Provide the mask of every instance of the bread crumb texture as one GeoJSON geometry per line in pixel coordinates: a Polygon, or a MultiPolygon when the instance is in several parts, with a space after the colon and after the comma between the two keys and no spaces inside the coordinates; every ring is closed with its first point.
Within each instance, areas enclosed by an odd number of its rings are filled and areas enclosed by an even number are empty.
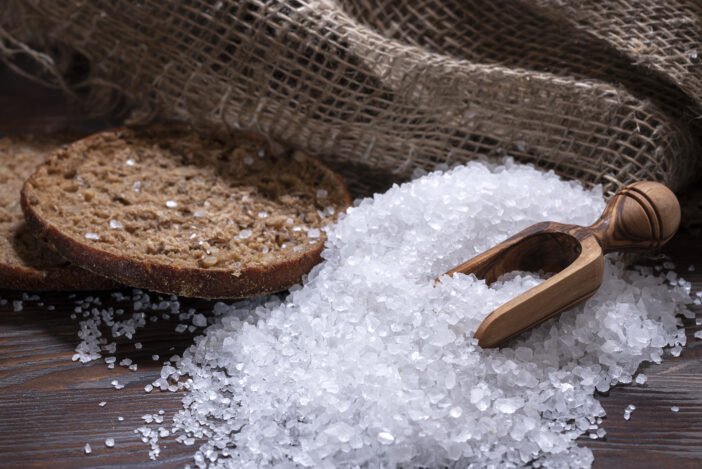
{"type": "MultiPolygon", "coordinates": [[[[100,133],[60,149],[27,181],[24,190],[26,207],[45,228],[52,227],[75,245],[87,246],[83,265],[106,275],[115,274],[121,281],[120,272],[110,272],[110,264],[94,257],[94,251],[107,253],[115,259],[127,259],[150,270],[154,265],[181,270],[226,271],[234,280],[247,269],[266,269],[283,264],[290,265],[313,252],[319,252],[326,238],[323,228],[351,204],[348,192],[337,175],[316,160],[301,152],[282,150],[259,137],[241,133],[222,137],[162,126],[153,126],[145,128],[121,129],[100,133]]],[[[291,285],[267,285],[266,290],[286,288],[291,285]]],[[[182,294],[189,288],[167,289],[182,294]]]]}

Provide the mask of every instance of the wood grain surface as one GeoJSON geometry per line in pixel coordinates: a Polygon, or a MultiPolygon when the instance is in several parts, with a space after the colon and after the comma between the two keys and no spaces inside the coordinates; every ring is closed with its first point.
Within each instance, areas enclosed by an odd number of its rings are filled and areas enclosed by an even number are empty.
{"type": "MultiPolygon", "coordinates": [[[[182,352],[192,341],[193,334],[178,334],[174,330],[178,320],[161,320],[138,331],[134,340],[142,343],[144,348],[137,350],[129,340],[118,342],[117,359],[129,357],[139,365],[136,373],[118,366],[110,371],[101,360],[85,365],[71,361],[78,338],[78,319],[71,319],[76,300],[68,294],[40,294],[40,301],[25,301],[22,311],[13,311],[12,301],[22,299],[22,292],[0,291],[0,297],[10,301],[0,307],[0,467],[40,467],[63,468],[88,467],[181,467],[192,462],[193,448],[178,443],[171,437],[160,440],[161,454],[156,462],[149,459],[148,448],[132,430],[143,424],[142,415],[164,409],[164,424],[180,407],[182,394],[154,392],[145,394],[143,387],[159,376],[160,364],[150,357],[156,353],[163,359],[182,352]],[[109,383],[116,378],[126,387],[117,390],[109,383]],[[106,448],[105,438],[115,438],[115,448],[106,448]],[[91,444],[93,452],[87,456],[83,449],[86,442],[91,444]]],[[[649,378],[645,385],[618,386],[599,399],[608,413],[603,425],[608,434],[601,440],[581,439],[580,443],[593,449],[596,468],[702,468],[702,341],[691,337],[700,328],[693,320],[686,322],[688,345],[678,358],[667,357],[661,365],[646,365],[641,369],[649,378]],[[624,410],[629,403],[637,406],[629,421],[623,420],[624,410]],[[671,412],[673,406],[679,407],[679,413],[671,412]]],[[[69,124],[76,128],[105,127],[107,121],[84,120],[74,107],[67,105],[58,94],[29,83],[0,69],[0,133],[27,129],[33,131],[59,129],[69,124]]],[[[693,292],[702,290],[702,238],[681,233],[662,249],[676,263],[678,273],[693,282],[693,292]],[[687,270],[692,263],[694,272],[687,270]]],[[[206,314],[213,308],[211,302],[183,300],[185,307],[194,307],[206,314]]],[[[98,293],[105,306],[116,303],[109,293],[98,293]]],[[[697,318],[702,320],[702,308],[694,306],[697,318]]]]}

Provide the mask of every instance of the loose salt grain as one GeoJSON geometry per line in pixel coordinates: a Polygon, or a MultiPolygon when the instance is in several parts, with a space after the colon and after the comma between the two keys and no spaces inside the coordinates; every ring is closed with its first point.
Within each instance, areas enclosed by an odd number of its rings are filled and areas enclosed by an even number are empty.
{"type": "Polygon", "coordinates": [[[85,454],[88,454],[92,453],[92,449],[90,444],[86,443],[84,447],[84,450],[85,454]]]}
{"type": "MultiPolygon", "coordinates": [[[[165,365],[154,385],[163,390],[186,389],[185,406],[174,418],[177,440],[187,445],[208,436],[195,455],[196,466],[258,467],[263,465],[426,467],[463,466],[517,466],[588,467],[593,461],[591,450],[577,446],[575,440],[584,433],[599,435],[604,410],[593,395],[595,389],[605,391],[619,382],[630,382],[642,361],[661,362],[664,347],[684,344],[685,336],[676,315],[683,312],[689,296],[676,277],[667,285],[647,271],[624,271],[625,262],[611,256],[605,263],[602,287],[588,302],[528,332],[499,349],[481,349],[472,337],[480,321],[494,308],[541,281],[534,275],[517,273],[488,286],[470,276],[458,275],[434,285],[433,278],[533,223],[548,220],[586,225],[596,220],[604,207],[600,188],[585,192],[579,185],[507,160],[502,166],[475,162],[444,173],[434,173],[357,203],[336,225],[327,228],[328,240],[322,255],[325,261],[312,270],[302,287],[294,287],[285,301],[276,296],[214,306],[215,323],[179,359],[165,365]]],[[[141,426],[137,431],[150,446],[150,457],[158,455],[158,431],[141,426]]]]}
{"type": "Polygon", "coordinates": [[[107,438],[105,441],[105,446],[109,448],[110,448],[114,447],[115,443],[114,439],[112,438],[107,438]]]}
{"type": "Polygon", "coordinates": [[[679,407],[677,406],[673,406],[672,408],[671,406],[671,411],[676,413],[679,412],[679,407]]]}

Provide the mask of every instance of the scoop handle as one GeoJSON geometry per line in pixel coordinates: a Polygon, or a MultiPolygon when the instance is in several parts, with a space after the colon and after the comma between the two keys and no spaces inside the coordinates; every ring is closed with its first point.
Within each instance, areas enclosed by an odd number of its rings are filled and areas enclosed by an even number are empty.
{"type": "Polygon", "coordinates": [[[678,229],[681,215],[679,202],[673,192],[664,185],[656,182],[646,181],[630,184],[620,190],[611,198],[599,220],[588,229],[596,236],[604,252],[622,251],[642,252],[658,248],[671,239],[678,229]]]}

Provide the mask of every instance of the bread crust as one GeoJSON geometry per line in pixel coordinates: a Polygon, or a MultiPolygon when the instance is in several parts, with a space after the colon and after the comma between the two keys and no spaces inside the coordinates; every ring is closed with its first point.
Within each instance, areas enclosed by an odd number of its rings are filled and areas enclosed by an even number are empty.
{"type": "MultiPolygon", "coordinates": [[[[28,228],[69,261],[84,269],[134,287],[147,289],[163,293],[202,298],[242,298],[282,291],[299,282],[302,276],[321,261],[322,243],[310,245],[296,257],[262,266],[245,266],[239,270],[184,267],[146,261],[112,253],[75,239],[41,216],[30,201],[33,177],[38,173],[39,167],[25,184],[22,191],[21,204],[28,228]]],[[[305,155],[319,167],[333,175],[343,192],[345,208],[351,206],[351,198],[340,176],[315,159],[305,155]]],[[[122,127],[95,134],[86,138],[82,142],[98,139],[105,135],[130,130],[122,127]]],[[[261,137],[241,133],[248,137],[265,141],[261,137]]]]}

